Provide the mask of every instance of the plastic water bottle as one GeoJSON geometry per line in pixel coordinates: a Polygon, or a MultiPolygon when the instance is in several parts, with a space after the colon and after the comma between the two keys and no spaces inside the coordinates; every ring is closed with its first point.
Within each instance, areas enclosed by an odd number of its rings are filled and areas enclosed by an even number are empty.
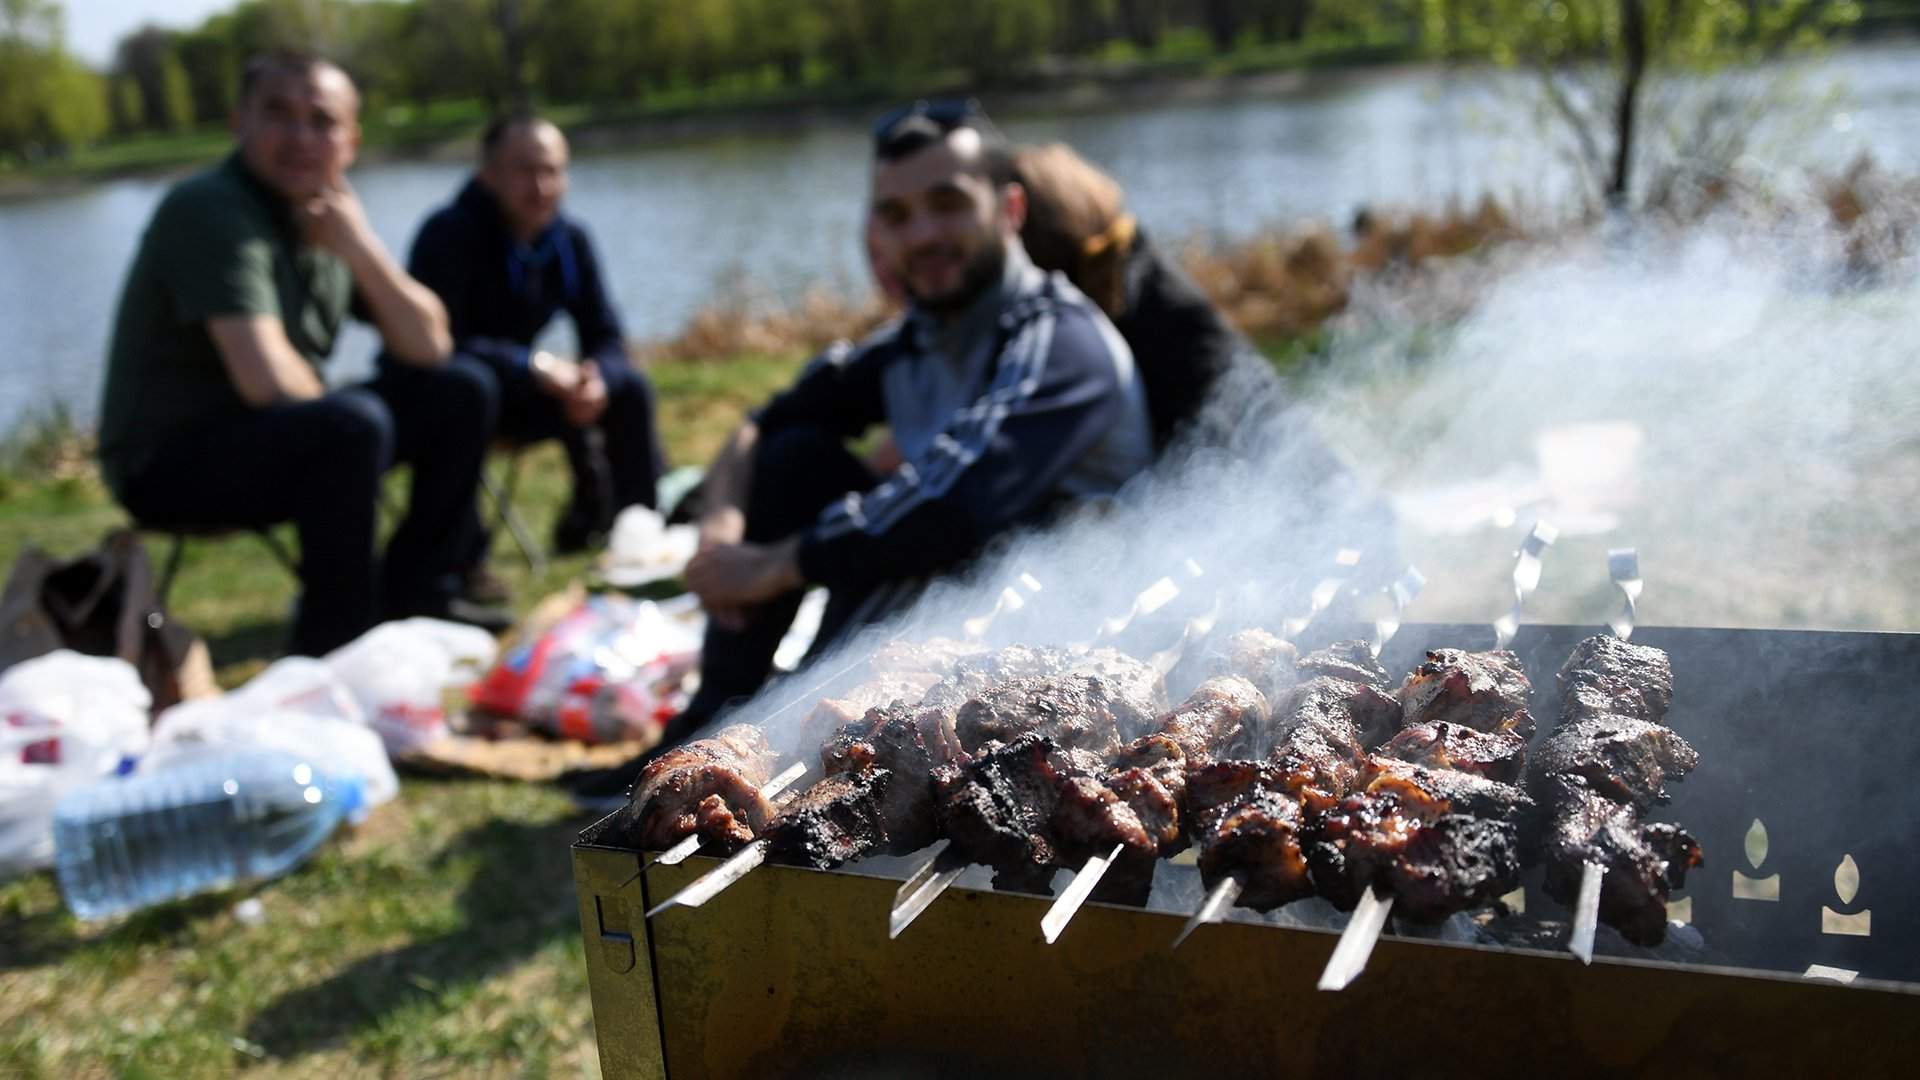
{"type": "Polygon", "coordinates": [[[311,855],[342,820],[358,816],[364,801],[360,778],[330,779],[294,755],[272,750],[247,748],[222,751],[131,779],[100,783],[67,795],[57,804],[54,816],[55,866],[61,890],[70,909],[82,919],[104,918],[171,900],[285,874],[311,855]]]}

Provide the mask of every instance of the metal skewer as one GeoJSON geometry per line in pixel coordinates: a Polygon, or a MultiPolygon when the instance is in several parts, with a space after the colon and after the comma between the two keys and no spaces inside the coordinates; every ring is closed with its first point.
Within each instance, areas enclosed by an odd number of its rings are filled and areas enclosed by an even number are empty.
{"type": "Polygon", "coordinates": [[[1316,986],[1321,990],[1342,990],[1362,972],[1385,926],[1393,904],[1393,896],[1381,897],[1369,886],[1357,905],[1316,986]]]}
{"type": "Polygon", "coordinates": [[[1310,594],[1310,609],[1305,615],[1283,620],[1281,637],[1290,641],[1294,639],[1323,611],[1337,598],[1339,591],[1360,561],[1362,553],[1359,549],[1343,548],[1335,553],[1334,562],[1335,570],[1316,584],[1310,594]]]}
{"type": "Polygon", "coordinates": [[[1635,627],[1637,601],[1643,590],[1636,549],[1632,548],[1610,549],[1608,555],[1609,576],[1625,598],[1623,610],[1609,621],[1609,628],[1622,642],[1629,639],[1635,627]]]}
{"type": "Polygon", "coordinates": [[[1408,565],[1399,577],[1387,586],[1384,591],[1392,604],[1392,613],[1375,621],[1371,650],[1376,659],[1386,645],[1397,633],[1403,623],[1404,611],[1421,592],[1426,582],[1423,574],[1414,566],[1408,565]]]}
{"type": "Polygon", "coordinates": [[[1124,844],[1116,844],[1107,856],[1092,856],[1055,901],[1043,919],[1041,925],[1043,936],[1048,945],[1054,943],[1078,911],[1111,864],[1118,859],[1124,848],[1124,844]]]}
{"type": "Polygon", "coordinates": [[[1520,613],[1526,598],[1538,585],[1540,579],[1542,554],[1557,540],[1558,529],[1545,521],[1537,521],[1516,554],[1516,561],[1512,576],[1514,603],[1512,609],[1492,624],[1496,634],[1496,649],[1505,649],[1517,633],[1520,613]]]}
{"type": "MultiPolygon", "coordinates": [[[[1606,867],[1590,862],[1584,865],[1573,914],[1573,925],[1567,948],[1585,964],[1591,963],[1598,922],[1598,910],[1606,867]]],[[[1636,548],[1611,549],[1608,553],[1609,576],[1624,596],[1624,610],[1609,621],[1609,627],[1620,640],[1627,640],[1633,631],[1636,602],[1643,589],[1636,548]]]]}
{"type": "Polygon", "coordinates": [[[1591,964],[1598,919],[1598,909],[1605,868],[1590,861],[1584,865],[1575,910],[1572,932],[1567,948],[1585,964],[1591,964]]]}
{"type": "Polygon", "coordinates": [[[906,880],[896,892],[889,916],[889,940],[895,939],[937,899],[964,871],[968,864],[964,859],[947,853],[952,841],[942,838],[929,859],[906,880]]]}
{"type": "Polygon", "coordinates": [[[1177,949],[1199,926],[1216,923],[1222,920],[1226,911],[1233,905],[1244,890],[1244,881],[1236,872],[1223,879],[1209,893],[1173,941],[1170,948],[1177,949]]]}
{"type": "Polygon", "coordinates": [[[770,841],[762,839],[754,841],[720,865],[646,912],[645,916],[649,920],[670,907],[697,908],[745,876],[764,862],[770,850],[770,841]]]}
{"type": "MultiPolygon", "coordinates": [[[[697,852],[703,843],[699,832],[690,834],[654,858],[648,865],[676,865],[697,852]]],[[[808,770],[808,762],[796,761],[780,774],[771,779],[760,788],[758,793],[762,798],[771,800],[804,775],[808,770]]]]}

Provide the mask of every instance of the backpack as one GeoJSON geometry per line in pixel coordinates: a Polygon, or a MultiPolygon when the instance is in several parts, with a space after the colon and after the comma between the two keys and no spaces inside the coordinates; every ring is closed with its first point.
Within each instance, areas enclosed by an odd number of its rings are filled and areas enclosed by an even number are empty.
{"type": "Polygon", "coordinates": [[[182,700],[217,692],[205,644],[161,608],[147,551],[135,532],[122,529],[109,534],[95,550],[64,563],[30,545],[20,552],[0,597],[0,672],[22,661],[64,648],[95,656],[117,657],[133,665],[152,695],[154,713],[182,700]]]}

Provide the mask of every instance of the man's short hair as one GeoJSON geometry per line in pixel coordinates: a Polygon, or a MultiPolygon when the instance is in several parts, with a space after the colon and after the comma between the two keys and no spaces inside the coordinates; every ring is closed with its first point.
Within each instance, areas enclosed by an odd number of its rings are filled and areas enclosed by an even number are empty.
{"type": "Polygon", "coordinates": [[[941,98],[920,100],[890,110],[879,118],[873,127],[875,159],[884,163],[901,160],[944,140],[954,131],[964,128],[973,130],[980,135],[979,166],[981,171],[997,188],[1017,180],[1011,144],[993,123],[976,99],[941,98]]]}
{"type": "Polygon", "coordinates": [[[338,63],[316,53],[293,50],[275,50],[250,57],[242,69],[235,106],[244,107],[261,84],[272,76],[283,74],[307,74],[321,68],[331,68],[347,76],[349,83],[353,82],[351,76],[338,63]]]}
{"type": "Polygon", "coordinates": [[[558,131],[558,127],[545,117],[533,111],[520,110],[497,115],[484,129],[480,142],[480,155],[483,162],[490,159],[511,134],[517,131],[526,130],[541,126],[549,126],[558,131]]]}

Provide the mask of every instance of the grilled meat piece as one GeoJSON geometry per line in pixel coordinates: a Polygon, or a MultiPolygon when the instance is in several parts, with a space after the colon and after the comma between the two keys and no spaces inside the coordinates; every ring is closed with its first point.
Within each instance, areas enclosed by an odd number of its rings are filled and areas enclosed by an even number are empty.
{"type": "Polygon", "coordinates": [[[1301,745],[1301,740],[1311,735],[1336,753],[1356,760],[1365,747],[1376,745],[1399,729],[1400,705],[1378,689],[1354,681],[1318,675],[1291,688],[1274,703],[1269,731],[1261,742],[1277,748],[1284,744],[1301,745]]]}
{"type": "Polygon", "coordinates": [[[1579,709],[1592,709],[1602,697],[1614,703],[1602,711],[1631,716],[1654,723],[1662,723],[1673,699],[1673,679],[1669,657],[1659,649],[1635,645],[1601,634],[1587,639],[1577,645],[1557,675],[1562,695],[1562,722],[1570,718],[1567,712],[1570,704],[1579,709]],[[1579,684],[1587,684],[1578,694],[1571,691],[1579,684]]]}
{"type": "Polygon", "coordinates": [[[1418,921],[1431,921],[1486,903],[1518,886],[1522,853],[1521,826],[1532,810],[1532,800],[1520,789],[1469,774],[1369,756],[1365,788],[1343,799],[1319,820],[1306,850],[1316,891],[1344,910],[1355,906],[1366,888],[1376,887],[1394,896],[1397,912],[1418,921]]]}
{"type": "Polygon", "coordinates": [[[943,766],[933,772],[936,807],[942,832],[951,840],[951,850],[973,862],[991,866],[1024,885],[1048,879],[1059,864],[1050,827],[1064,785],[1073,777],[1089,775],[1060,753],[1052,739],[1038,732],[1029,732],[1008,742],[992,744],[962,763],[943,766]]]}
{"type": "Polygon", "coordinates": [[[1403,708],[1405,725],[1449,722],[1484,732],[1512,731],[1529,740],[1535,732],[1535,722],[1527,710],[1532,687],[1516,655],[1509,651],[1470,652],[1454,649],[1429,650],[1424,661],[1404,681],[1397,692],[1403,708]]]}
{"type": "Polygon", "coordinates": [[[1379,747],[1379,753],[1387,757],[1437,768],[1458,770],[1505,783],[1520,783],[1524,780],[1527,740],[1514,731],[1486,733],[1462,725],[1441,721],[1434,723],[1418,723],[1405,728],[1379,747]]]}
{"type": "Polygon", "coordinates": [[[1669,800],[1663,781],[1682,779],[1697,765],[1698,754],[1683,738],[1661,725],[1624,716],[1598,715],[1561,725],[1532,755],[1537,787],[1548,776],[1559,774],[1580,776],[1600,795],[1617,800],[1642,813],[1669,800]]]}
{"type": "Polygon", "coordinates": [[[1265,721],[1266,699],[1249,681],[1234,675],[1208,679],[1179,707],[1161,719],[1158,730],[1129,744],[1100,776],[1079,778],[1065,792],[1053,823],[1059,852],[1071,865],[1092,854],[1107,855],[1117,843],[1126,849],[1122,857],[1136,873],[1151,874],[1151,861],[1179,850],[1183,840],[1181,807],[1188,772],[1221,756],[1219,749],[1240,742],[1248,725],[1265,721]]]}
{"type": "Polygon", "coordinates": [[[1647,947],[1663,942],[1667,927],[1667,901],[1673,889],[1683,888],[1687,871],[1703,863],[1701,847],[1691,835],[1671,823],[1642,824],[1633,808],[1607,798],[1578,776],[1557,773],[1544,778],[1544,791],[1557,810],[1541,846],[1546,869],[1545,888],[1549,895],[1570,909],[1576,903],[1584,866],[1590,862],[1604,868],[1598,917],[1628,940],[1647,947]]]}
{"type": "Polygon", "coordinates": [[[1305,680],[1326,676],[1358,683],[1380,690],[1387,690],[1391,685],[1390,676],[1379,663],[1368,642],[1361,640],[1349,640],[1335,643],[1300,658],[1296,664],[1298,679],[1305,680]]]}
{"type": "Polygon", "coordinates": [[[697,831],[705,847],[731,852],[751,841],[773,811],[758,790],[770,778],[775,756],[759,729],[744,724],[729,726],[713,736],[673,748],[648,764],[636,782],[610,836],[625,846],[655,851],[665,849],[697,831]]]}
{"type": "Polygon", "coordinates": [[[831,775],[878,767],[893,774],[882,806],[890,853],[905,854],[931,843],[938,835],[931,777],[934,768],[958,761],[964,756],[954,732],[952,714],[946,710],[898,703],[870,710],[860,719],[842,726],[821,748],[822,774],[831,775]]]}
{"type": "Polygon", "coordinates": [[[1188,830],[1199,850],[1198,866],[1209,890],[1230,874],[1239,874],[1243,887],[1236,905],[1266,911],[1311,894],[1313,888],[1303,844],[1305,819],[1288,770],[1278,764],[1241,760],[1215,761],[1188,774],[1186,783],[1188,830]]]}
{"type": "Polygon", "coordinates": [[[765,825],[760,837],[769,842],[769,854],[779,861],[829,869],[886,848],[888,844],[883,807],[892,775],[887,769],[866,768],[825,777],[787,804],[765,825]]]}
{"type": "Polygon", "coordinates": [[[1122,742],[1148,730],[1153,713],[1151,703],[1127,696],[1123,686],[1098,675],[1067,674],[1063,675],[1013,678],[988,687],[959,706],[955,715],[955,727],[962,749],[973,754],[992,744],[1008,742],[1030,731],[1044,734],[1061,750],[1088,750],[1103,760],[1117,751],[1122,742]]]}
{"type": "Polygon", "coordinates": [[[1212,675],[1237,675],[1245,678],[1271,700],[1275,700],[1300,677],[1297,670],[1298,654],[1296,647],[1264,629],[1250,628],[1231,635],[1211,661],[1209,668],[1212,675]]]}
{"type": "Polygon", "coordinates": [[[801,746],[835,738],[839,728],[859,722],[870,710],[884,708],[897,702],[913,703],[920,701],[941,676],[925,672],[895,671],[877,675],[833,697],[820,699],[802,722],[801,746]]]}

